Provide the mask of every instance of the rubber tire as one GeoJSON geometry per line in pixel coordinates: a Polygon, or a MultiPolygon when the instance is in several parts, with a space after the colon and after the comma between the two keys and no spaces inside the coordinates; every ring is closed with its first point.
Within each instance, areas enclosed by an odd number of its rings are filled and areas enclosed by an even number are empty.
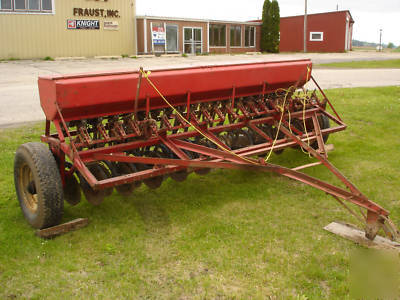
{"type": "Polygon", "coordinates": [[[64,205],[63,198],[63,188],[60,173],[55,159],[52,153],[46,145],[41,143],[35,143],[31,142],[22,145],[17,149],[14,162],[14,182],[18,199],[23,213],[29,224],[34,228],[41,229],[51,227],[59,224],[62,218],[64,205]],[[28,208],[24,200],[24,188],[20,184],[21,169],[25,164],[31,170],[37,193],[37,210],[34,212],[28,208]]]}

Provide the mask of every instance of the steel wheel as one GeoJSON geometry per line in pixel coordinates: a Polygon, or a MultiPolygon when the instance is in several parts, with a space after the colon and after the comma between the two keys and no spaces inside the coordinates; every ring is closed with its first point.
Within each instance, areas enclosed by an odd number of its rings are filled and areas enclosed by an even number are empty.
{"type": "MultiPolygon", "coordinates": [[[[148,187],[151,189],[155,189],[159,188],[162,184],[164,180],[164,175],[160,175],[162,176],[158,176],[150,178],[144,179],[143,181],[147,187],[148,187]]],[[[162,152],[159,148],[155,148],[156,151],[151,151],[149,150],[145,152],[145,155],[149,157],[161,158],[163,157],[162,152]]],[[[147,169],[151,169],[154,167],[151,165],[144,165],[144,168],[147,169]]]]}
{"type": "Polygon", "coordinates": [[[163,181],[164,180],[162,176],[157,176],[157,177],[145,179],[144,182],[148,188],[153,189],[157,189],[162,185],[163,181]]]}
{"type": "Polygon", "coordinates": [[[183,170],[178,172],[172,173],[170,175],[171,179],[173,179],[173,180],[178,182],[182,182],[186,180],[189,174],[186,170],[183,170]]]}
{"type": "MultiPolygon", "coordinates": [[[[131,195],[135,189],[141,185],[141,181],[137,183],[130,183],[117,186],[116,187],[117,192],[123,196],[127,197],[131,195]]],[[[115,171],[118,175],[118,176],[122,175],[129,174],[136,172],[136,168],[134,164],[122,163],[116,163],[115,166],[115,171]]]]}
{"type": "MultiPolygon", "coordinates": [[[[105,176],[104,177],[99,180],[102,180],[107,179],[112,177],[111,172],[103,163],[98,163],[97,166],[102,169],[103,172],[105,176]]],[[[109,187],[111,188],[107,188],[103,191],[105,191],[106,196],[111,196],[113,192],[113,187],[109,187]]]]}
{"type": "MultiPolygon", "coordinates": [[[[201,145],[214,149],[216,149],[218,148],[213,142],[203,139],[199,141],[198,144],[201,145]]],[[[202,176],[206,175],[211,172],[211,169],[209,168],[203,168],[201,169],[196,169],[194,172],[198,175],[202,176]]]]}
{"type": "Polygon", "coordinates": [[[246,130],[240,129],[242,130],[237,130],[231,133],[228,133],[228,136],[231,135],[231,149],[234,150],[247,147],[253,145],[253,140],[251,136],[247,130],[246,130]]]}
{"type": "MultiPolygon", "coordinates": [[[[184,170],[183,170],[173,173],[170,174],[171,179],[172,179],[178,182],[182,182],[186,180],[190,173],[190,172],[186,171],[188,170],[186,169],[184,170]]],[[[183,150],[186,155],[187,155],[189,159],[192,159],[192,156],[190,152],[185,150],[183,150]]],[[[177,156],[173,154],[172,157],[172,158],[176,159],[178,158],[177,156]]]]}
{"type": "MultiPolygon", "coordinates": [[[[82,175],[79,176],[80,180],[80,184],[83,192],[87,201],[92,204],[96,206],[100,205],[103,202],[106,195],[106,191],[104,190],[93,190],[92,188],[82,175]]],[[[101,167],[100,168],[98,164],[95,164],[87,166],[91,173],[95,176],[97,180],[101,180],[106,178],[106,175],[101,167]]]]}
{"type": "Polygon", "coordinates": [[[78,181],[73,173],[72,175],[65,178],[65,185],[63,189],[64,195],[64,200],[68,202],[70,205],[74,206],[80,203],[81,201],[81,190],[78,181]]]}
{"type": "Polygon", "coordinates": [[[19,185],[23,187],[25,187],[22,192],[23,196],[23,200],[25,205],[31,212],[32,213],[36,213],[38,208],[38,198],[36,186],[33,176],[32,170],[30,168],[27,164],[23,164],[20,169],[19,185]]]}

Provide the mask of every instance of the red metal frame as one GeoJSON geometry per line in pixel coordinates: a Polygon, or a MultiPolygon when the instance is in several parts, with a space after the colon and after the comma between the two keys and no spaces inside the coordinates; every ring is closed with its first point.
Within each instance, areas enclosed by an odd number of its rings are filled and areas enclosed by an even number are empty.
{"type": "Polygon", "coordinates": [[[277,107],[270,108],[261,105],[257,107],[250,103],[246,108],[240,102],[241,97],[266,95],[279,88],[285,88],[303,86],[310,77],[311,63],[308,59],[303,61],[239,65],[229,66],[156,71],[152,77],[155,83],[173,102],[176,106],[187,105],[186,117],[191,123],[186,123],[179,114],[174,114],[174,121],[165,115],[158,124],[153,120],[147,118],[152,110],[167,107],[160,96],[148,85],[141,84],[142,73],[126,73],[44,78],[39,79],[39,86],[42,106],[48,119],[42,141],[49,144],[52,151],[57,156],[63,181],[75,171],[79,172],[93,189],[102,189],[143,180],[180,171],[211,168],[244,169],[265,172],[274,172],[314,187],[331,195],[336,199],[341,199],[366,209],[366,232],[368,237],[374,238],[378,230],[388,217],[389,212],[367,198],[338,170],[328,161],[323,136],[346,129],[346,125],[341,119],[321,89],[325,100],[321,103],[317,101],[303,110],[283,115],[277,107]],[[291,169],[266,162],[262,159],[256,160],[251,157],[294,146],[299,146],[316,158],[318,162],[291,169]],[[133,114],[133,119],[126,122],[132,130],[126,133],[117,119],[114,124],[115,136],[108,135],[101,122],[97,126],[101,137],[91,138],[91,132],[86,127],[71,131],[68,122],[96,117],[133,114]],[[152,165],[152,168],[98,181],[87,167],[88,164],[102,161],[152,165]],[[218,135],[222,132],[241,129],[245,127],[251,128],[264,139],[263,143],[252,145],[235,150],[230,149],[218,135]],[[318,164],[324,164],[348,189],[341,188],[298,171],[318,164]],[[226,112],[228,118],[235,121],[226,125],[225,115],[216,107],[211,117],[207,111],[203,111],[201,120],[190,108],[194,104],[211,102],[217,99],[227,99],[226,112]],[[128,154],[133,150],[162,144],[175,154],[176,158],[141,157],[128,154]],[[275,141],[256,126],[264,124],[274,125],[284,136],[275,141]],[[189,138],[199,137],[200,133],[218,145],[217,149],[184,141],[189,138]],[[291,119],[296,119],[313,124],[305,135],[294,126],[289,124],[291,119]],[[329,128],[321,128],[318,119],[322,114],[337,126],[329,128]],[[57,133],[50,135],[50,120],[54,123],[57,133]],[[146,119],[139,121],[137,112],[145,112],[146,119]],[[65,167],[66,156],[73,166],[67,171],[65,167]],[[331,106],[335,116],[325,110],[326,102],[331,106]],[[196,158],[190,158],[185,151],[196,153],[196,158]],[[309,143],[317,141],[318,149],[314,149],[309,143]],[[234,112],[234,101],[240,111],[234,112]],[[282,123],[279,127],[279,121],[282,117],[282,123]]]}

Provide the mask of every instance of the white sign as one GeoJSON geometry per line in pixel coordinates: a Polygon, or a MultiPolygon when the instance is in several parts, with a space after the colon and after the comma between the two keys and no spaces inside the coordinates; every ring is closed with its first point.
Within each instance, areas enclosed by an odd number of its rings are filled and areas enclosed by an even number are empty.
{"type": "Polygon", "coordinates": [[[100,21],[98,20],[67,20],[67,29],[93,29],[97,30],[100,29],[100,21]]]}
{"type": "Polygon", "coordinates": [[[165,45],[166,41],[166,33],[164,29],[164,27],[154,27],[152,28],[152,32],[153,44],[156,45],[165,45]]]}
{"type": "Polygon", "coordinates": [[[119,23],[116,21],[104,21],[104,22],[103,26],[104,30],[119,30],[119,23]]]}

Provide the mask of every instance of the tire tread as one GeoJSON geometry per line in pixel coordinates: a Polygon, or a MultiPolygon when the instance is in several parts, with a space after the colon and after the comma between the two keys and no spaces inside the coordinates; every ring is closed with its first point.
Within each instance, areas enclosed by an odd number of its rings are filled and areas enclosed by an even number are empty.
{"type": "MultiPolygon", "coordinates": [[[[19,195],[18,178],[18,164],[25,162],[31,167],[33,175],[37,184],[38,194],[38,209],[37,216],[30,220],[27,218],[31,225],[36,228],[41,229],[50,227],[59,224],[62,218],[64,205],[63,200],[63,188],[60,175],[55,158],[49,149],[45,144],[34,142],[30,142],[20,146],[16,153],[14,174],[17,193],[19,195]],[[31,162],[33,166],[30,165],[31,162]]],[[[19,199],[25,215],[27,213],[22,206],[24,205],[23,200],[19,199]]]]}

